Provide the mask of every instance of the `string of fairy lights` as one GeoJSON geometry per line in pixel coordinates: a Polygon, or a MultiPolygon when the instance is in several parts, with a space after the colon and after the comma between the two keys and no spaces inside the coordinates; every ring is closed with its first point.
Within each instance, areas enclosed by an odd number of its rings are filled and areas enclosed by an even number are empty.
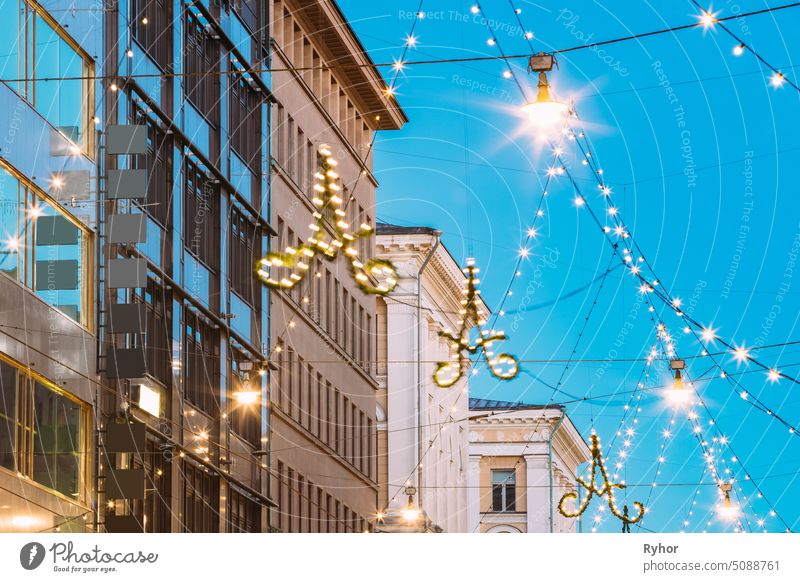
{"type": "MultiPolygon", "coordinates": [[[[712,326],[704,326],[683,310],[681,300],[670,293],[645,256],[612,199],[612,189],[599,166],[585,130],[575,131],[566,127],[553,151],[553,164],[547,169],[543,188],[529,228],[523,236],[515,266],[488,331],[480,329],[488,320],[476,309],[477,267],[468,261],[465,271],[466,287],[459,333],[445,332],[444,337],[453,344],[452,360],[439,365],[433,381],[444,388],[454,385],[464,374],[464,351],[476,356],[481,345],[492,375],[501,380],[515,379],[525,358],[490,352],[491,344],[508,338],[493,328],[523,274],[523,265],[531,252],[530,247],[538,235],[537,225],[545,216],[544,210],[550,187],[559,176],[566,176],[575,192],[575,206],[587,209],[612,247],[611,262],[617,256],[636,281],[655,328],[658,347],[652,347],[616,431],[606,448],[611,453],[616,436],[634,437],[643,392],[654,388],[649,370],[655,361],[679,360],[675,340],[662,319],[662,312],[673,313],[683,326],[684,333],[705,348],[698,357],[710,359],[718,379],[724,380],[737,398],[784,426],[793,437],[799,429],[742,384],[740,372],[732,372],[720,356],[732,355],[738,364],[751,364],[761,370],[771,383],[783,380],[800,385],[800,380],[752,355],[756,350],[723,339],[712,326]],[[601,221],[582,192],[566,161],[562,143],[573,142],[584,166],[589,169],[605,202],[605,219],[601,221]],[[707,349],[716,342],[726,349],[712,353],[707,349]],[[470,343],[470,333],[479,328],[477,343],[470,343]],[[653,299],[661,301],[661,309],[655,309],[653,299]]],[[[354,280],[362,292],[389,295],[398,281],[393,265],[374,259],[362,264],[355,244],[358,239],[373,236],[373,228],[364,223],[355,233],[345,219],[348,202],[341,197],[341,180],[336,171],[336,163],[328,147],[319,147],[321,162],[317,178],[313,231],[307,243],[266,255],[257,274],[268,287],[288,291],[308,277],[314,260],[334,260],[344,256],[349,262],[354,280]],[[273,274],[282,269],[289,271],[280,277],[273,274]]],[[[726,449],[744,477],[743,481],[751,483],[758,498],[768,505],[770,517],[777,517],[789,532],[791,527],[782,519],[738,457],[700,394],[689,387],[691,402],[685,417],[704,459],[704,472],[715,481],[722,509],[735,519],[737,530],[754,530],[748,514],[739,510],[747,504],[759,527],[766,525],[753,508],[753,496],[747,497],[723,453],[726,449]],[[701,422],[701,414],[708,416],[708,430],[701,422]],[[732,505],[730,494],[735,496],[737,506],[732,505]]],[[[568,493],[558,506],[564,516],[577,517],[587,509],[593,496],[606,497],[610,511],[626,525],[641,525],[662,467],[677,412],[673,411],[661,442],[651,486],[645,502],[634,502],[635,514],[619,508],[614,498],[614,489],[624,489],[625,481],[617,482],[633,440],[624,438],[614,473],[609,475],[604,465],[606,459],[592,420],[590,480],[578,479],[590,494],[572,511],[563,503],[578,496],[568,493]],[[603,479],[602,487],[595,484],[598,472],[603,479]]],[[[700,10],[699,25],[706,29],[718,26],[737,42],[733,49],[734,57],[749,53],[772,72],[769,83],[776,89],[787,84],[800,92],[800,87],[727,27],[724,19],[692,0],[700,10]]],[[[427,63],[407,61],[407,52],[416,46],[415,27],[424,17],[421,0],[400,58],[391,63],[395,74],[385,91],[387,99],[395,98],[399,74],[412,64],[460,62],[468,59],[443,59],[427,63]]],[[[489,46],[496,47],[507,69],[501,75],[515,82],[526,101],[527,94],[511,63],[521,56],[505,54],[488,18],[484,18],[490,33],[489,46]]],[[[604,277],[555,388],[560,388],[573,359],[605,282],[604,277]]],[[[413,475],[449,422],[461,422],[448,415],[419,459],[413,475]]],[[[508,0],[517,22],[524,31],[520,8],[508,0]]],[[[524,38],[533,53],[533,32],[525,31],[524,38]]],[[[701,488],[702,477],[691,500],[690,516],[701,488]]],[[[289,335],[294,322],[290,319],[279,338],[289,335]]],[[[471,11],[486,16],[481,5],[476,2],[471,11]]],[[[367,158],[375,143],[374,133],[366,154],[367,158]]],[[[590,402],[602,396],[588,396],[579,401],[590,402]]],[[[273,346],[267,357],[268,361],[279,349],[273,346]]],[[[477,359],[470,361],[470,370],[474,373],[477,359]]],[[[771,9],[775,10],[800,5],[796,3],[771,9]]],[[[210,442],[207,434],[200,434],[201,440],[210,442]]],[[[698,27],[697,23],[672,30],[698,27]]],[[[688,387],[694,384],[686,373],[688,387]]],[[[553,404],[555,389],[547,406],[553,404]]]]}
{"type": "MultiPolygon", "coordinates": [[[[630,239],[631,242],[635,244],[635,240],[633,238],[627,231],[623,230],[622,232],[629,235],[628,236],[623,238],[626,239],[630,239]]],[[[604,188],[604,192],[606,192],[605,188],[608,188],[602,180],[598,180],[598,187],[604,188]]],[[[669,302],[669,304],[674,311],[680,304],[679,303],[675,304],[674,300],[669,302]]],[[[614,212],[613,211],[612,216],[616,217],[620,220],[621,220],[620,215],[618,212],[614,212]]],[[[610,190],[609,188],[608,193],[606,196],[609,201],[610,205],[614,203],[610,201],[610,190]]],[[[616,227],[615,226],[616,231],[614,232],[619,233],[620,231],[620,226],[618,223],[616,227]]],[[[723,370],[722,370],[721,374],[724,374],[726,378],[730,375],[728,373],[723,370]]],[[[595,175],[599,178],[601,176],[601,172],[595,171],[595,175]]],[[[717,363],[713,357],[712,356],[712,360],[718,368],[719,366],[718,361],[717,363]]],[[[658,280],[654,278],[655,282],[656,281],[658,280]]],[[[589,159],[588,157],[584,159],[589,159]]],[[[603,231],[607,233],[608,235],[607,231],[603,231]]],[[[734,349],[734,354],[736,353],[734,349]]],[[[652,308],[652,304],[650,307],[652,308]]]]}
{"type": "MultiPolygon", "coordinates": [[[[598,186],[604,194],[610,197],[611,190],[603,181],[602,179],[598,179],[598,186]]],[[[614,228],[615,233],[625,239],[629,237],[628,233],[618,224],[614,228]]],[[[583,151],[584,157],[583,165],[592,165],[592,160],[589,159],[591,155],[588,150],[583,151]]],[[[632,254],[630,248],[626,248],[625,258],[623,260],[629,263],[632,262],[632,254]]],[[[775,370],[768,368],[762,364],[765,369],[770,369],[769,374],[771,379],[775,378],[778,374],[775,370]]],[[[492,33],[489,43],[491,45],[497,45],[496,37],[492,33]]],[[[593,167],[593,172],[597,178],[602,174],[602,170],[599,170],[593,167]]],[[[581,202],[577,205],[581,205],[585,204],[585,199],[582,195],[575,199],[581,202]]],[[[519,21],[520,11],[514,7],[513,2],[511,3],[512,7],[519,21]]],[[[617,213],[614,207],[610,207],[610,214],[615,217],[617,213]]],[[[668,355],[674,355],[674,347],[670,346],[668,349],[668,355]]],[[[480,5],[475,5],[475,11],[481,11],[480,5]]],[[[604,231],[606,234],[611,231],[609,227],[605,227],[604,231]]],[[[644,262],[644,258],[641,256],[638,262],[644,262]]],[[[677,304],[673,303],[673,308],[679,307],[679,303],[677,304]]],[[[565,168],[563,161],[560,168],[565,168]]],[[[584,137],[580,133],[577,137],[584,137]]],[[[652,313],[653,309],[651,304],[650,310],[652,313]]],[[[513,76],[513,71],[510,71],[510,75],[513,76]]],[[[727,373],[724,377],[730,377],[727,373]]],[[[661,457],[659,457],[659,464],[661,461],[661,457]]],[[[677,313],[681,316],[681,311],[677,313]]],[[[559,173],[557,169],[555,173],[559,173]]],[[[696,428],[700,428],[696,424],[696,428]]],[[[795,433],[792,429],[791,433],[795,433]]],[[[572,141],[578,141],[577,139],[572,141]]],[[[761,496],[760,492],[758,496],[761,496]]],[[[774,514],[774,511],[770,512],[774,514]]]]}
{"type": "MultiPolygon", "coordinates": [[[[593,173],[598,179],[598,187],[603,193],[609,207],[616,209],[608,214],[616,220],[621,220],[619,212],[610,200],[611,196],[611,188],[601,179],[602,171],[593,167],[589,150],[582,150],[586,164],[593,168],[593,173]]],[[[613,232],[626,248],[627,253],[617,253],[624,262],[631,263],[632,251],[630,246],[633,239],[631,233],[618,223],[614,227],[613,232]]],[[[576,182],[572,181],[572,186],[576,193],[576,205],[586,207],[613,247],[617,243],[610,238],[611,228],[602,225],[593,212],[586,198],[580,192],[580,188],[576,182]]],[[[671,357],[675,357],[675,350],[668,333],[662,336],[670,339],[665,345],[666,354],[671,357]]],[[[637,276],[641,274],[638,264],[646,263],[645,259],[630,267],[633,273],[637,276]]],[[[658,330],[661,334],[665,334],[665,326],[658,315],[658,330]]],[[[651,313],[655,312],[655,308],[649,300],[648,295],[643,294],[648,304],[648,309],[651,313]]],[[[564,173],[571,178],[571,173],[568,169],[564,173]]],[[[719,367],[719,363],[712,357],[715,366],[719,367]]],[[[725,377],[730,376],[724,370],[725,377]]],[[[576,138],[575,143],[581,143],[576,138]]],[[[563,159],[559,162],[563,164],[563,159]]]]}

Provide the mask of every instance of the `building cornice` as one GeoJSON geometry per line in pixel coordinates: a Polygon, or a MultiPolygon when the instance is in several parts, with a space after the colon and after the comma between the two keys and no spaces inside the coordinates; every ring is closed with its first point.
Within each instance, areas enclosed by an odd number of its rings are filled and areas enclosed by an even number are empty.
{"type": "MultiPolygon", "coordinates": [[[[437,249],[428,266],[428,270],[423,280],[423,289],[434,302],[436,308],[441,316],[452,323],[457,317],[458,311],[462,308],[460,304],[465,277],[459,265],[443,244],[437,249]]],[[[419,269],[435,243],[435,235],[428,233],[413,233],[376,234],[376,256],[396,264],[413,262],[419,269]]],[[[479,296],[480,306],[486,314],[491,314],[491,310],[479,296]]],[[[406,277],[412,278],[409,273],[406,277]]]]}
{"type": "Polygon", "coordinates": [[[308,36],[325,57],[325,64],[333,70],[342,83],[343,88],[366,115],[365,120],[372,130],[399,129],[409,120],[394,97],[388,96],[385,90],[387,86],[371,58],[334,0],[287,0],[286,4],[291,7],[292,14],[303,24],[308,36]]]}

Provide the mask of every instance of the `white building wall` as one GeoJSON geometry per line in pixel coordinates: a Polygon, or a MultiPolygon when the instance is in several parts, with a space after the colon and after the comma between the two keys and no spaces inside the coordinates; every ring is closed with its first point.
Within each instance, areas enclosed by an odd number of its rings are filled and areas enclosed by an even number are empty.
{"type": "Polygon", "coordinates": [[[418,489],[416,500],[426,512],[434,525],[446,532],[468,532],[467,499],[467,459],[469,444],[467,378],[448,388],[439,388],[432,380],[437,361],[447,361],[450,347],[437,334],[445,328],[455,328],[464,275],[443,246],[438,248],[422,276],[419,360],[421,364],[418,384],[417,362],[417,272],[436,241],[431,234],[379,235],[376,244],[379,257],[391,260],[399,270],[400,281],[394,293],[386,298],[387,312],[388,361],[386,382],[387,390],[389,507],[401,507],[407,503],[407,497],[402,494],[401,485],[407,480],[418,489]],[[421,452],[417,450],[418,427],[422,435],[421,452]],[[422,470],[417,469],[420,452],[422,457],[422,470]]]}

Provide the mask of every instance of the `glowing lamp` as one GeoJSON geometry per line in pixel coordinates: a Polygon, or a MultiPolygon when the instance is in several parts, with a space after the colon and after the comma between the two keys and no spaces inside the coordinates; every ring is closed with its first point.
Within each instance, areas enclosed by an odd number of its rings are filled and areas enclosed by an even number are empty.
{"type": "Polygon", "coordinates": [[[156,388],[144,384],[140,384],[137,405],[140,409],[155,417],[159,417],[161,412],[161,392],[156,388]]]}
{"type": "Polygon", "coordinates": [[[260,396],[260,392],[255,390],[243,389],[245,390],[240,390],[233,393],[234,398],[239,404],[246,405],[250,405],[254,404],[259,400],[260,396]]]}
{"type": "Polygon", "coordinates": [[[716,510],[719,517],[726,521],[733,521],[737,519],[739,515],[739,507],[731,502],[730,497],[730,492],[732,489],[732,485],[728,483],[720,485],[720,489],[724,494],[724,500],[718,505],[716,510]]]}
{"type": "Polygon", "coordinates": [[[408,496],[408,504],[400,511],[403,520],[409,524],[414,524],[419,521],[422,515],[422,511],[417,506],[414,501],[413,495],[417,492],[415,487],[406,487],[405,491],[408,496]]]}
{"type": "Polygon", "coordinates": [[[681,376],[681,370],[685,369],[685,361],[677,358],[670,361],[670,368],[675,371],[675,375],[674,382],[665,392],[666,397],[673,406],[683,406],[691,402],[691,391],[684,383],[681,376]]]}
{"type": "Polygon", "coordinates": [[[565,103],[553,100],[550,94],[549,85],[545,71],[539,71],[538,93],[536,101],[528,103],[522,107],[522,111],[526,114],[531,122],[539,128],[548,128],[554,126],[564,119],[569,112],[569,106],[565,103]]]}
{"type": "Polygon", "coordinates": [[[244,362],[239,365],[241,370],[245,371],[246,376],[241,386],[233,392],[233,397],[239,405],[251,405],[257,403],[261,395],[260,390],[253,387],[249,379],[249,372],[252,368],[252,363],[248,362],[244,362]]]}

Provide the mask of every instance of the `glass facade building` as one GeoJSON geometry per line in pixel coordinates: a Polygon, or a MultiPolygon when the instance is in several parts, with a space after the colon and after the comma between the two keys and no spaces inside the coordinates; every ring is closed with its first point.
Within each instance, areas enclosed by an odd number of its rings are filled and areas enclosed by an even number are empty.
{"type": "MultiPolygon", "coordinates": [[[[269,291],[256,277],[256,263],[270,250],[303,240],[309,219],[316,148],[323,142],[335,145],[347,191],[349,221],[375,225],[375,181],[369,147],[375,130],[399,128],[406,120],[402,110],[382,93],[385,85],[333,0],[119,0],[111,4],[73,0],[67,10],[61,0],[6,0],[0,4],[0,186],[0,531],[250,532],[255,531],[363,531],[376,508],[375,302],[356,288],[343,261],[329,262],[304,286],[291,293],[269,291]],[[276,54],[281,76],[268,72],[276,54]],[[331,349],[335,363],[325,363],[324,352],[331,349]],[[354,481],[343,489],[340,478],[354,481]]],[[[373,243],[364,239],[358,249],[366,260],[373,254],[373,243]]]]}

